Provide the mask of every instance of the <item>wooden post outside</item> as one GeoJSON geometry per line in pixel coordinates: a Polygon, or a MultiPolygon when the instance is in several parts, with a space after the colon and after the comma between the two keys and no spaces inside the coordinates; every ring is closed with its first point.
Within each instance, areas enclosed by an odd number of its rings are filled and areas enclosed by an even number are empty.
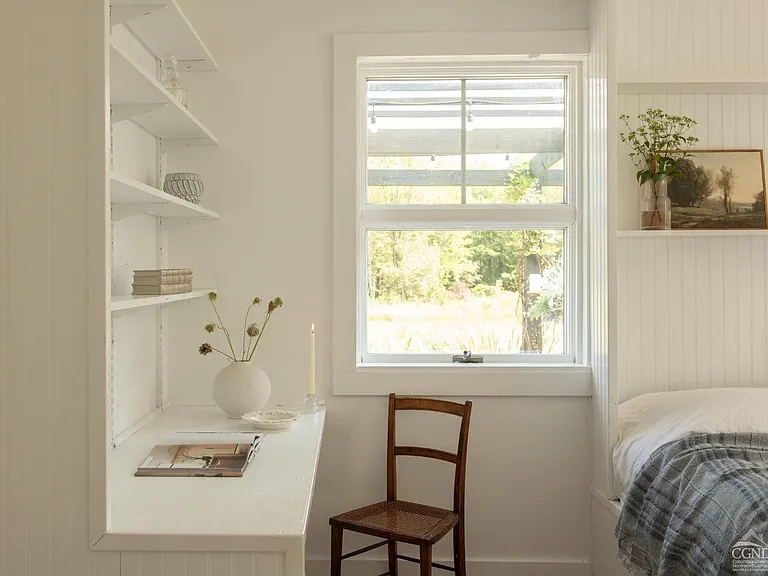
{"type": "Polygon", "coordinates": [[[541,322],[539,318],[531,317],[530,313],[538,295],[530,292],[530,278],[532,274],[540,274],[541,272],[539,257],[534,254],[525,255],[524,268],[523,304],[524,317],[522,351],[529,352],[542,352],[542,343],[541,322]]]}

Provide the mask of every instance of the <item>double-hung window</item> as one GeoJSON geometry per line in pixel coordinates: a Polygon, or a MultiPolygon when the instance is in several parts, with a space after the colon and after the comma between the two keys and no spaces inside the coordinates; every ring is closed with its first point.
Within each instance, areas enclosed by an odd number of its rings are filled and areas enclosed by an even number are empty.
{"type": "Polygon", "coordinates": [[[582,138],[580,127],[581,62],[589,46],[585,35],[553,32],[545,34],[340,35],[334,41],[333,371],[336,394],[509,395],[582,395],[590,393],[590,368],[586,366],[582,240],[582,138]]]}
{"type": "Polygon", "coordinates": [[[575,362],[577,353],[578,185],[576,146],[576,69],[567,67],[487,66],[443,66],[431,69],[374,65],[361,67],[360,115],[364,115],[358,205],[357,342],[359,363],[450,363],[482,358],[482,362],[575,362]]]}

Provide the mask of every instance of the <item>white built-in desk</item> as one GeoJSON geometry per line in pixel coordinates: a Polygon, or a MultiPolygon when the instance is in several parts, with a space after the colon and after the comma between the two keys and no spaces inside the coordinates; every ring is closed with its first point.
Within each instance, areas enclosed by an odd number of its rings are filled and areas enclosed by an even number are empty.
{"type": "Polygon", "coordinates": [[[283,431],[267,431],[262,446],[242,478],[136,478],[133,473],[154,445],[180,442],[178,432],[255,430],[245,422],[229,419],[216,407],[171,407],[109,453],[109,478],[110,530],[96,547],[123,550],[285,552],[285,576],[303,575],[305,537],[313,493],[325,417],[324,407],[318,414],[305,415],[302,421],[283,431]]]}

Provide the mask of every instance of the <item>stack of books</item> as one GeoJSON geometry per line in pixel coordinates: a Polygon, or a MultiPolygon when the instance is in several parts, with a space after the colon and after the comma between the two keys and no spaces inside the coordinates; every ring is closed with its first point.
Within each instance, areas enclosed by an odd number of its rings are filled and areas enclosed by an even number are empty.
{"type": "Polygon", "coordinates": [[[168,268],[170,269],[138,270],[134,270],[133,295],[141,296],[158,295],[167,295],[187,293],[192,291],[192,270],[188,268],[168,268]]]}

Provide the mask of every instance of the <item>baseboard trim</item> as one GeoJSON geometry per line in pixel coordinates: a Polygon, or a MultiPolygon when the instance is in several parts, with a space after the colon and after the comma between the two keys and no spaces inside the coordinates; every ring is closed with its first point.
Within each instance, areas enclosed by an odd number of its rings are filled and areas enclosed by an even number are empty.
{"type": "MultiPolygon", "coordinates": [[[[526,561],[508,560],[504,561],[490,560],[468,560],[467,572],[473,576],[591,576],[591,565],[586,561],[526,561]]],[[[386,572],[387,568],[387,561],[382,559],[372,559],[358,558],[343,561],[343,576],[369,576],[386,572]]],[[[327,576],[330,572],[330,563],[328,559],[316,558],[308,558],[306,564],[306,576],[327,576]]],[[[403,576],[409,576],[418,574],[418,565],[402,562],[399,565],[399,574],[403,576]]],[[[434,559],[438,562],[451,563],[448,559],[434,559]]],[[[439,569],[437,575],[444,574],[439,569]]]]}
{"type": "Polygon", "coordinates": [[[621,504],[618,499],[614,500],[610,499],[594,486],[590,486],[592,497],[602,505],[618,519],[621,512],[621,504]]]}

